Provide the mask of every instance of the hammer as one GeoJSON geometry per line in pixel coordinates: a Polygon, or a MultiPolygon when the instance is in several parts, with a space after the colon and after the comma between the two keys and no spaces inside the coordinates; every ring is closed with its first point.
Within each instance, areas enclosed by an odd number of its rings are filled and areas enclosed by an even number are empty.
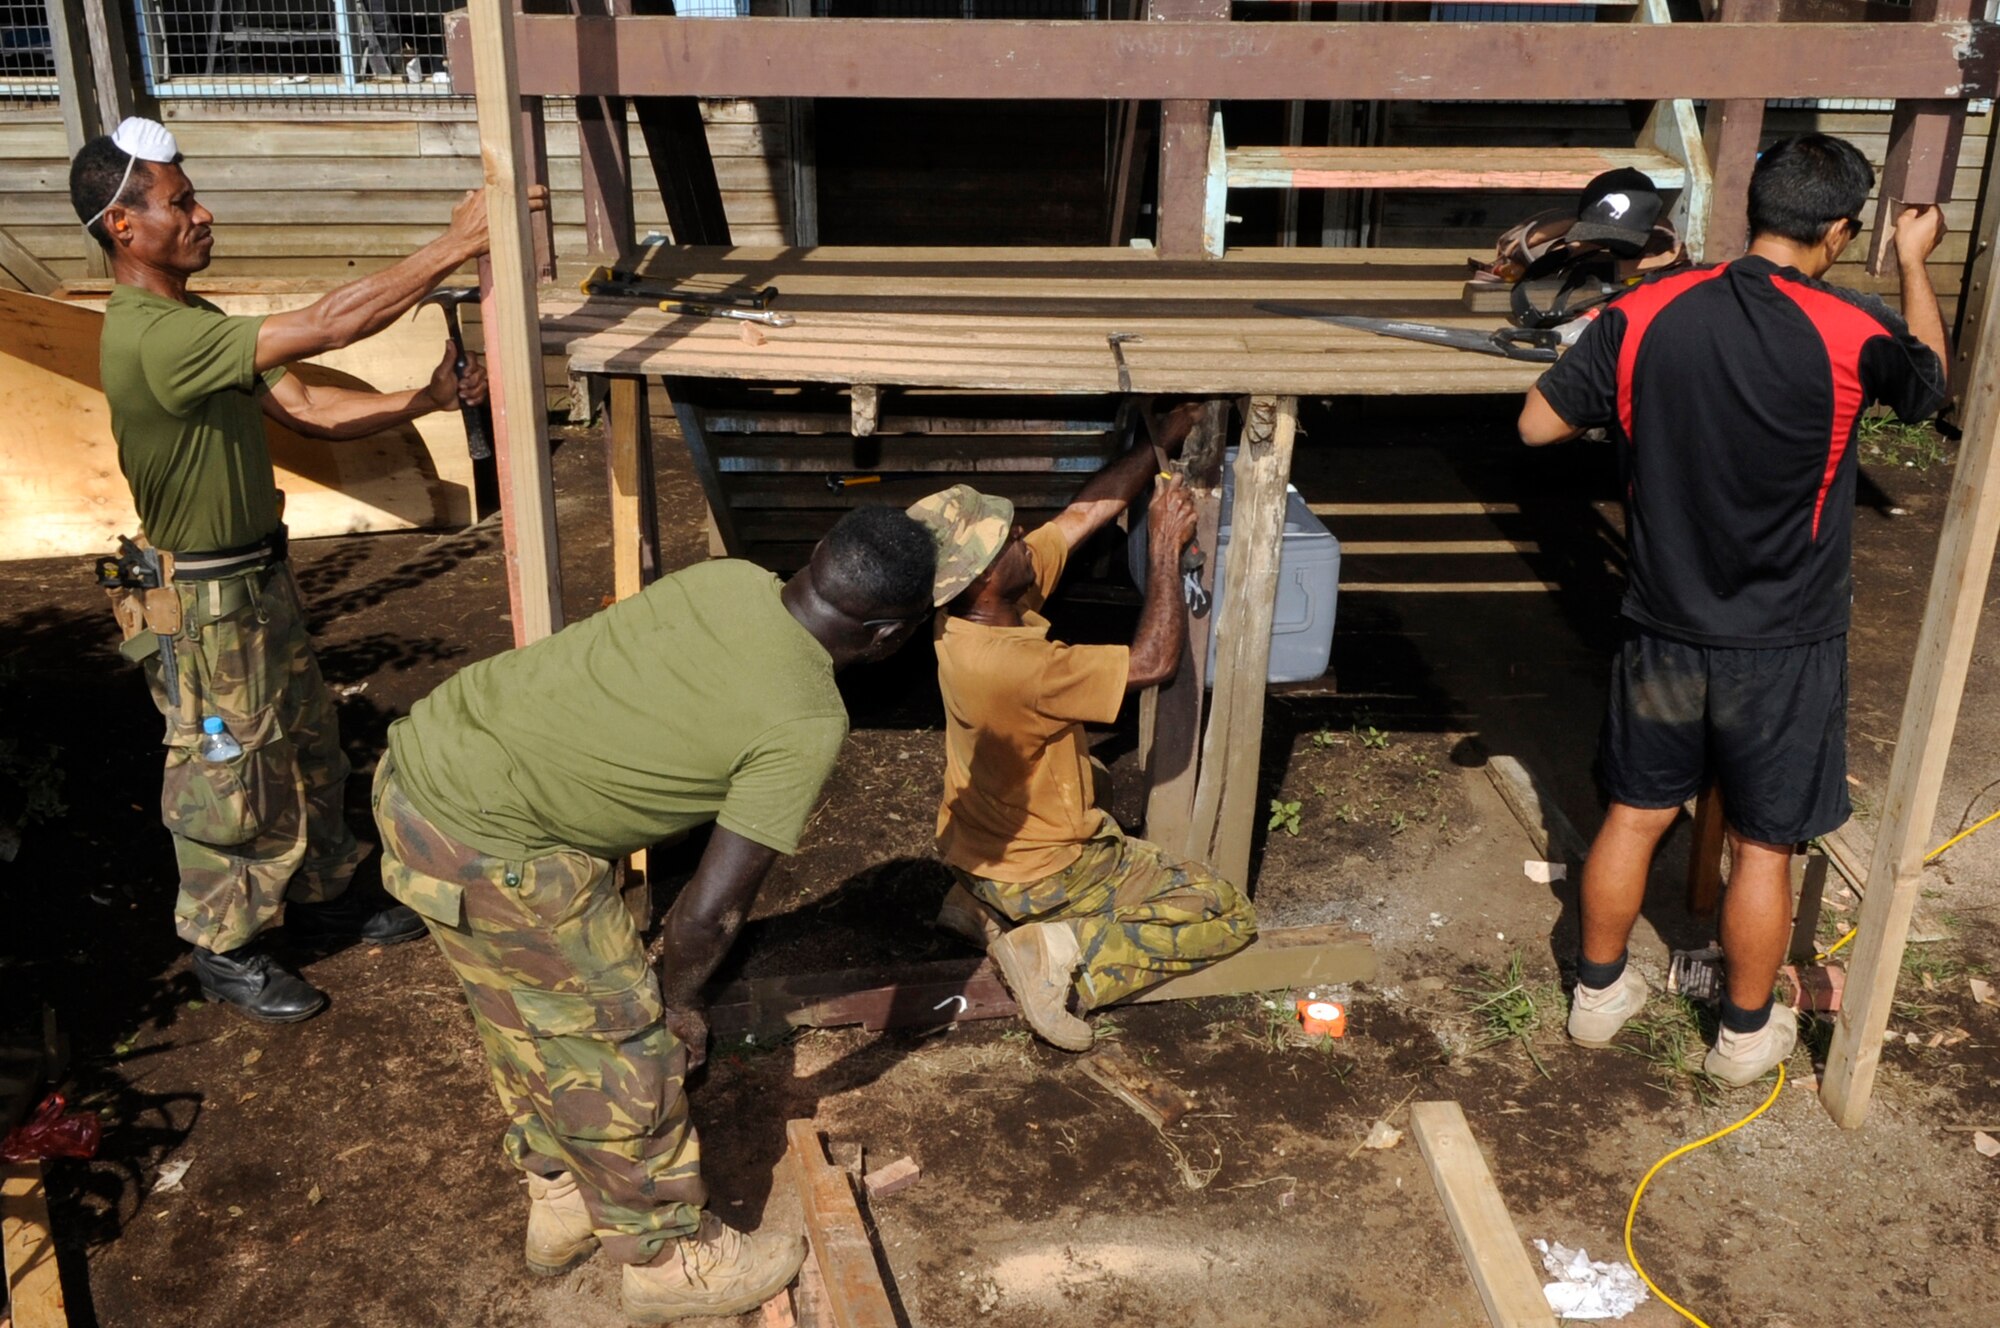
{"type": "MultiPolygon", "coordinates": [[[[458,305],[479,299],[479,289],[470,287],[439,289],[424,297],[418,305],[436,304],[441,310],[446,322],[449,340],[456,354],[454,370],[460,377],[466,373],[469,363],[458,316],[458,305]]],[[[490,460],[493,456],[490,405],[471,406],[461,403],[461,412],[470,458],[475,461],[490,460]]]]}

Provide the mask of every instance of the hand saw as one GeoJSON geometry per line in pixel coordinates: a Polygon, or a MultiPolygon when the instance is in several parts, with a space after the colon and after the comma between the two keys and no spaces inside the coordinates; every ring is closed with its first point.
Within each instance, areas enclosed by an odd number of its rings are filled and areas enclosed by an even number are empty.
{"type": "Polygon", "coordinates": [[[1306,318],[1385,336],[1526,362],[1549,363],[1556,361],[1561,343],[1554,329],[1535,329],[1506,327],[1491,331],[1335,313],[1289,305],[1262,303],[1254,306],[1261,311],[1306,318]]]}

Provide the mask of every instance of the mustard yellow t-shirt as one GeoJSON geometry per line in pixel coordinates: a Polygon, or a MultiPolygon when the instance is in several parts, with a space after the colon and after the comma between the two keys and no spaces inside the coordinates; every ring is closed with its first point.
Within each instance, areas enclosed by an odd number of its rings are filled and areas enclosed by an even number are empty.
{"type": "Polygon", "coordinates": [[[270,535],[279,523],[279,504],[259,396],[285,374],[281,367],[259,375],[255,365],[256,342],[263,318],[231,316],[193,295],[185,303],[126,285],[114,286],[100,332],[100,376],[121,461],[145,535],[155,547],[179,553],[211,552],[250,545],[270,535]]]}
{"type": "Polygon", "coordinates": [[[946,862],[978,876],[1016,884],[1039,880],[1072,864],[1102,822],[1093,802],[1092,777],[1083,723],[1112,723],[1123,703],[1129,667],[1129,647],[1112,645],[1070,646],[1048,639],[1049,622],[1037,612],[1062,576],[1068,550],[1060,530],[1047,524],[1026,537],[1037,581],[1024,600],[1021,626],[1001,629],[940,613],[934,637],[946,718],[945,790],[937,824],[938,851],[946,862]]]}

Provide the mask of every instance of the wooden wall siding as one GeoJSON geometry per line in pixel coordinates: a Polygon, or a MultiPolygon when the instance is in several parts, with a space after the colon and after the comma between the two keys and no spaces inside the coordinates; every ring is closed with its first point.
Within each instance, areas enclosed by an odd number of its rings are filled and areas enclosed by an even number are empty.
{"type": "MultiPolygon", "coordinates": [[[[384,267],[441,231],[458,196],[481,181],[476,128],[469,103],[396,113],[348,113],[314,120],[263,106],[234,108],[170,103],[163,109],[185,152],[203,203],[218,215],[214,276],[340,276],[384,267]]],[[[65,278],[83,275],[83,239],[68,201],[66,149],[60,119],[52,107],[0,110],[0,225],[65,278]]],[[[778,245],[790,242],[789,166],[783,101],[711,101],[703,108],[732,234],[740,244],[778,245]]],[[[551,104],[547,132],[559,258],[573,265],[586,258],[576,124],[567,102],[551,104]]],[[[665,211],[634,121],[635,224],[639,235],[668,228],[665,211]]]]}
{"type": "MultiPolygon", "coordinates": [[[[1631,143],[1639,120],[1623,105],[1518,105],[1509,107],[1476,103],[1389,103],[1386,142],[1411,146],[1483,145],[1590,146],[1631,143]]],[[[1487,253],[1500,232],[1523,216],[1570,201],[1564,195],[1389,192],[1380,197],[1378,245],[1398,247],[1464,247],[1469,254],[1487,253]]],[[[1992,113],[1969,116],[1966,137],[1946,218],[1952,232],[1931,260],[1932,279],[1950,314],[1959,294],[1992,113]]],[[[1765,114],[1764,141],[1815,130],[1846,138],[1860,148],[1879,172],[1887,150],[1889,111],[1829,111],[1775,106],[1765,114]]],[[[1879,280],[1864,272],[1865,244],[1856,243],[1832,275],[1833,281],[1859,289],[1892,292],[1897,288],[1893,273],[1879,280]]],[[[1232,211],[1242,211],[1233,195],[1232,211]]]]}

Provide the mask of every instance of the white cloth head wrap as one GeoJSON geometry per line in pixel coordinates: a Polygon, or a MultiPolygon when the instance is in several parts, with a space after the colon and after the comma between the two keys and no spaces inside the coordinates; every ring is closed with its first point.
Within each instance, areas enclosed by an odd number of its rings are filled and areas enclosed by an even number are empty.
{"type": "Polygon", "coordinates": [[[128,155],[128,162],[119,184],[97,213],[84,223],[86,231],[95,224],[123,193],[135,164],[141,160],[162,164],[172,163],[181,155],[172,132],[159,122],[140,117],[128,117],[121,122],[111,135],[113,144],[128,155]]]}

